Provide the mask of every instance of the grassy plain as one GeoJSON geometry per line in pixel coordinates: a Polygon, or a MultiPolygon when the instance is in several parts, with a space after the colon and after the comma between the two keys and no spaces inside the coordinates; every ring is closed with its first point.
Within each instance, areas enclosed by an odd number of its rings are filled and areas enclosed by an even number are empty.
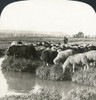
{"type": "MultiPolygon", "coordinates": [[[[14,41],[20,41],[25,42],[36,43],[38,41],[51,41],[57,43],[58,42],[63,43],[63,38],[59,37],[0,37],[0,49],[6,49],[9,45],[10,47],[11,42],[14,41]]],[[[87,43],[96,44],[96,39],[88,38],[68,38],[69,42],[68,40],[68,44],[72,44],[83,43],[87,43]]]]}

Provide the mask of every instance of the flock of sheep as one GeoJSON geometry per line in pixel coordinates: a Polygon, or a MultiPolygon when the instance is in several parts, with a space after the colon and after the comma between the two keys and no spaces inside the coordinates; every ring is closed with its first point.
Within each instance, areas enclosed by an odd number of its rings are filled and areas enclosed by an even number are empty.
{"type": "MultiPolygon", "coordinates": [[[[30,50],[35,48],[37,53],[38,51],[42,54],[40,54],[40,59],[43,60],[45,66],[46,65],[53,64],[62,63],[63,72],[65,72],[66,68],[69,68],[70,67],[74,73],[75,69],[78,65],[85,69],[89,69],[90,65],[90,63],[95,64],[96,60],[96,45],[90,44],[81,44],[67,45],[69,44],[65,45],[63,43],[63,45],[60,43],[44,42],[38,42],[33,44],[34,48],[33,47],[27,52],[30,52],[30,50]]],[[[21,43],[12,42],[11,45],[11,47],[15,45],[20,44],[19,46],[23,44],[21,43]]],[[[18,52],[20,53],[19,50],[18,52]]],[[[34,54],[33,52],[32,54],[34,54]]],[[[24,48],[24,45],[23,46],[24,48]]]]}
{"type": "Polygon", "coordinates": [[[62,45],[60,49],[60,47],[58,48],[55,47],[57,46],[52,46],[50,49],[49,47],[42,51],[42,52],[41,56],[43,60],[48,67],[48,63],[50,63],[50,59],[54,64],[61,63],[62,63],[63,71],[64,73],[65,71],[65,69],[69,67],[70,67],[70,70],[71,68],[74,73],[76,67],[79,66],[80,66],[85,69],[89,69],[90,65],[91,64],[95,64],[96,60],[96,46],[94,45],[90,45],[86,44],[85,46],[81,46],[82,50],[83,51],[78,52],[80,51],[75,49],[77,48],[78,50],[78,46],[80,49],[80,45],[75,44],[77,45],[74,46],[70,45],[71,46],[65,45],[64,44],[62,48],[62,45]],[[89,49],[86,49],[87,48],[89,49]]]}

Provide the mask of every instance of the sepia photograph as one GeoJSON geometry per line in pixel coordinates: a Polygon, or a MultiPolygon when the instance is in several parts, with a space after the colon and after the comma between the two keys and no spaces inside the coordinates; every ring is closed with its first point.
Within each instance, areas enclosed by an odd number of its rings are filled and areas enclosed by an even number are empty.
{"type": "Polygon", "coordinates": [[[0,0],[0,100],[96,100],[96,0],[0,0]]]}

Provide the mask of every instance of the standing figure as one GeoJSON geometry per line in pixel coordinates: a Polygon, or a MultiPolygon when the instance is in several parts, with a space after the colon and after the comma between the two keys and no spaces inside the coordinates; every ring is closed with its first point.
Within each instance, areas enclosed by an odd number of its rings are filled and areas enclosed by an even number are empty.
{"type": "Polygon", "coordinates": [[[65,45],[66,44],[68,43],[68,38],[64,36],[64,41],[63,39],[65,45]]]}

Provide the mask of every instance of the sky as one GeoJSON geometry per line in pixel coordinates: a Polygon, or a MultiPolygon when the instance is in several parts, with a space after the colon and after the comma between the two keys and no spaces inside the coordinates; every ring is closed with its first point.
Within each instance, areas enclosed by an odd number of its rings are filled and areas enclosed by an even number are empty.
{"type": "Polygon", "coordinates": [[[1,15],[0,20],[0,30],[19,30],[32,31],[49,32],[63,32],[69,35],[76,34],[79,32],[83,32],[86,35],[95,35],[96,33],[96,14],[93,8],[89,5],[81,2],[64,0],[30,0],[26,1],[22,1],[14,3],[12,3],[5,7],[1,15]]]}

